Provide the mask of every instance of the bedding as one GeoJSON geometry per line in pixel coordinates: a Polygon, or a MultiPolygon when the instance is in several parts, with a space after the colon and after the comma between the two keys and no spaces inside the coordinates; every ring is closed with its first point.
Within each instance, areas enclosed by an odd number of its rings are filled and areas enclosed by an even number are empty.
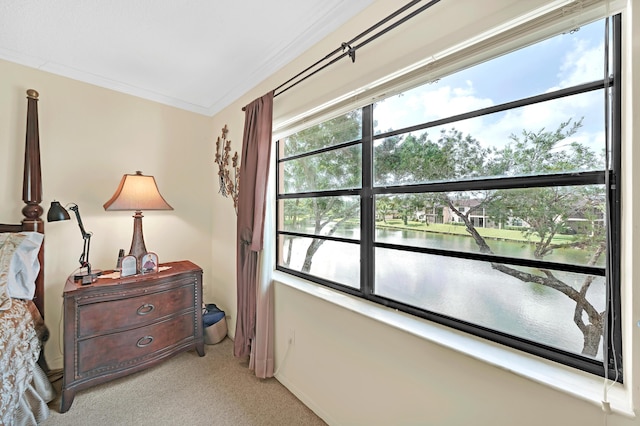
{"type": "Polygon", "coordinates": [[[37,363],[40,355],[41,345],[48,333],[42,317],[35,304],[31,301],[35,291],[35,279],[40,269],[40,265],[37,258],[44,235],[33,232],[21,232],[19,233],[0,233],[0,424],[5,425],[37,424],[48,416],[48,403],[54,396],[54,392],[45,374],[37,363]]]}
{"type": "Polygon", "coordinates": [[[13,298],[10,309],[0,312],[0,425],[36,424],[43,420],[48,414],[47,402],[53,399],[55,393],[48,380],[43,380],[46,376],[37,363],[40,353],[42,341],[47,333],[43,320],[33,302],[13,298]],[[34,383],[33,378],[39,379],[34,383]]]}
{"type": "Polygon", "coordinates": [[[55,395],[51,384],[37,362],[40,356],[41,344],[46,338],[48,332],[38,308],[32,301],[35,290],[35,280],[40,270],[38,254],[44,236],[36,232],[0,233],[0,425],[26,425],[37,424],[48,416],[49,410],[47,404],[55,395]]]}
{"type": "MultiPolygon", "coordinates": [[[[10,297],[31,300],[33,299],[35,290],[35,280],[40,271],[40,264],[38,258],[39,251],[44,238],[43,234],[36,232],[22,232],[17,234],[23,236],[13,256],[10,265],[8,280],[8,292],[10,297]]],[[[0,242],[2,240],[0,235],[0,242]]]]}
{"type": "Polygon", "coordinates": [[[21,232],[19,233],[0,233],[0,310],[8,310],[11,306],[11,298],[18,298],[32,301],[35,291],[35,281],[40,269],[38,256],[44,235],[36,232],[21,232]]]}

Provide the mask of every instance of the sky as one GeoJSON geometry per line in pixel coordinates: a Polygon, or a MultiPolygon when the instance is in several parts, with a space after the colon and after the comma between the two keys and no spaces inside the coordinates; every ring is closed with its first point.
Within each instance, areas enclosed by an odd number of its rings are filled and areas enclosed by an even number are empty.
{"type": "MultiPolygon", "coordinates": [[[[568,33],[562,34],[440,79],[436,82],[422,86],[379,102],[374,109],[375,132],[401,128],[560,89],[604,78],[603,58],[604,52],[604,21],[598,21],[568,33]]],[[[548,130],[555,131],[560,123],[571,118],[578,119],[584,116],[583,127],[571,140],[588,145],[599,154],[604,146],[604,106],[602,90],[589,93],[463,121],[447,125],[446,129],[454,128],[477,139],[485,146],[503,147],[509,140],[509,134],[521,134],[523,129],[530,131],[548,130]]],[[[433,139],[440,133],[439,127],[428,130],[433,139]]]]}

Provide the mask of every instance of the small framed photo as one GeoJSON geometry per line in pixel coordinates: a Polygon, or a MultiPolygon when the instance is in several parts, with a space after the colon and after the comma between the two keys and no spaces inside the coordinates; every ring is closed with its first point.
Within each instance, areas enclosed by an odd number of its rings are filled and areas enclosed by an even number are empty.
{"type": "Polygon", "coordinates": [[[134,275],[137,273],[137,260],[135,256],[131,255],[127,255],[122,258],[120,276],[123,277],[134,275]]]}
{"type": "Polygon", "coordinates": [[[152,252],[149,252],[143,256],[141,262],[141,273],[145,274],[150,273],[154,273],[158,272],[158,255],[152,252]]]}

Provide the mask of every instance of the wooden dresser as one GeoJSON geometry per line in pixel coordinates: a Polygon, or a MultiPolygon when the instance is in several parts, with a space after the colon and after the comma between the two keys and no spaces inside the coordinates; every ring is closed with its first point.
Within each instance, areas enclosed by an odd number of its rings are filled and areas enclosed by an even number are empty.
{"type": "Polygon", "coordinates": [[[83,286],[69,278],[64,289],[64,372],[60,412],[64,414],[70,407],[77,391],[148,368],[181,351],[195,349],[200,356],[204,356],[202,313],[202,269],[188,260],[159,265],[168,269],[155,273],[118,278],[100,278],[95,283],[83,286]]]}

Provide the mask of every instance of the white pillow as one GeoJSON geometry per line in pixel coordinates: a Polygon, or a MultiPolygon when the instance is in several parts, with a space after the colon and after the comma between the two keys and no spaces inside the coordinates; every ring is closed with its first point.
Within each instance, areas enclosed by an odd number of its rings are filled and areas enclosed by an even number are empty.
{"type": "Polygon", "coordinates": [[[38,254],[45,235],[37,232],[21,232],[21,234],[26,236],[15,251],[11,260],[7,285],[7,292],[10,297],[24,299],[32,300],[35,292],[35,281],[40,269],[40,264],[38,258],[38,254]]]}
{"type": "Polygon", "coordinates": [[[9,309],[12,305],[11,299],[8,293],[8,281],[10,266],[12,262],[13,255],[23,240],[27,237],[16,233],[0,233],[0,311],[9,309]]]}

